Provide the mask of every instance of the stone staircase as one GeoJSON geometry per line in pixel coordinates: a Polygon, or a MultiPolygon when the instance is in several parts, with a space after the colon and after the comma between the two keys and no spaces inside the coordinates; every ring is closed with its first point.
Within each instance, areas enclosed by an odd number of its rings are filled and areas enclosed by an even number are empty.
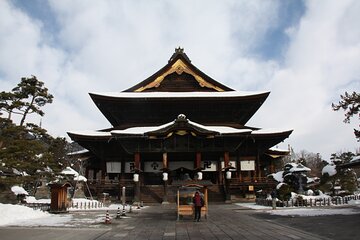
{"type": "MultiPolygon", "coordinates": [[[[161,203],[163,199],[164,189],[165,188],[161,185],[144,185],[146,186],[141,186],[141,201],[142,201],[146,204],[150,204],[161,203]]],[[[211,202],[224,202],[225,199],[224,196],[223,186],[214,185],[212,186],[208,186],[208,201],[211,202]]],[[[167,198],[168,202],[172,203],[176,203],[178,186],[168,186],[167,194],[167,198]]]]}

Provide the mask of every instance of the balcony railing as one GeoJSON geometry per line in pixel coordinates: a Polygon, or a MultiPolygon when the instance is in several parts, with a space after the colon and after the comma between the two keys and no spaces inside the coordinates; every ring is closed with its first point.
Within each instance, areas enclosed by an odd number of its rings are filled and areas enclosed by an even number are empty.
{"type": "Polygon", "coordinates": [[[234,178],[230,179],[230,185],[237,185],[256,184],[265,184],[265,183],[269,184],[273,184],[277,183],[273,180],[266,177],[246,177],[248,178],[242,177],[244,178],[234,178]]]}

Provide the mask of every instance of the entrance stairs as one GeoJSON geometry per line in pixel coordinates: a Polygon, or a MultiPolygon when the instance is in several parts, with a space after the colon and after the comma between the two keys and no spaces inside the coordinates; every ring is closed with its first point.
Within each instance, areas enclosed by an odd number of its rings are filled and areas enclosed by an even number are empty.
{"type": "MultiPolygon", "coordinates": [[[[162,202],[164,193],[164,186],[162,185],[143,185],[145,186],[141,186],[141,201],[147,204],[151,204],[160,203],[162,202]]],[[[210,186],[207,186],[208,190],[208,201],[211,202],[224,202],[225,199],[224,196],[223,186],[219,185],[214,185],[210,186]]],[[[173,186],[169,185],[167,189],[167,199],[169,203],[176,203],[178,186],[173,186]]]]}

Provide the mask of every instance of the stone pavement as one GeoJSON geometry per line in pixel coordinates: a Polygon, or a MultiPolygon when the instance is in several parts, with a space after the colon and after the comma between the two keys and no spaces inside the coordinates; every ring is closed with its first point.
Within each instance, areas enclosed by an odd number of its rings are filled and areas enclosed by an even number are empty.
{"type": "Polygon", "coordinates": [[[241,211],[234,211],[239,210],[239,206],[221,204],[223,205],[209,205],[209,216],[207,220],[204,219],[200,222],[194,222],[189,216],[179,221],[176,220],[176,205],[153,206],[145,208],[138,212],[129,214],[130,218],[117,220],[118,219],[112,219],[111,229],[95,239],[101,240],[110,239],[138,239],[157,240],[161,239],[165,240],[170,239],[204,239],[208,240],[215,239],[246,239],[252,240],[263,239],[276,239],[280,240],[284,239],[328,239],[290,227],[254,217],[241,211]]]}

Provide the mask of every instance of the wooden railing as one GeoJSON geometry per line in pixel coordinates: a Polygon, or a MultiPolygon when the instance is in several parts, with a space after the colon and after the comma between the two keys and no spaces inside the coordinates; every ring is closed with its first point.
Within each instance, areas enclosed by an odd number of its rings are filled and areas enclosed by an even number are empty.
{"type": "Polygon", "coordinates": [[[133,185],[134,183],[132,179],[122,179],[118,180],[102,179],[88,179],[88,184],[93,185],[91,184],[97,185],[95,184],[102,185],[133,185]]]}
{"type": "Polygon", "coordinates": [[[46,211],[50,210],[50,203],[28,203],[24,204],[24,205],[33,209],[38,210],[46,211]]]}
{"type": "Polygon", "coordinates": [[[255,177],[249,178],[242,177],[244,178],[234,178],[230,179],[230,185],[234,185],[249,184],[256,184],[267,183],[271,184],[272,183],[276,183],[275,181],[266,177],[255,177]]]}

